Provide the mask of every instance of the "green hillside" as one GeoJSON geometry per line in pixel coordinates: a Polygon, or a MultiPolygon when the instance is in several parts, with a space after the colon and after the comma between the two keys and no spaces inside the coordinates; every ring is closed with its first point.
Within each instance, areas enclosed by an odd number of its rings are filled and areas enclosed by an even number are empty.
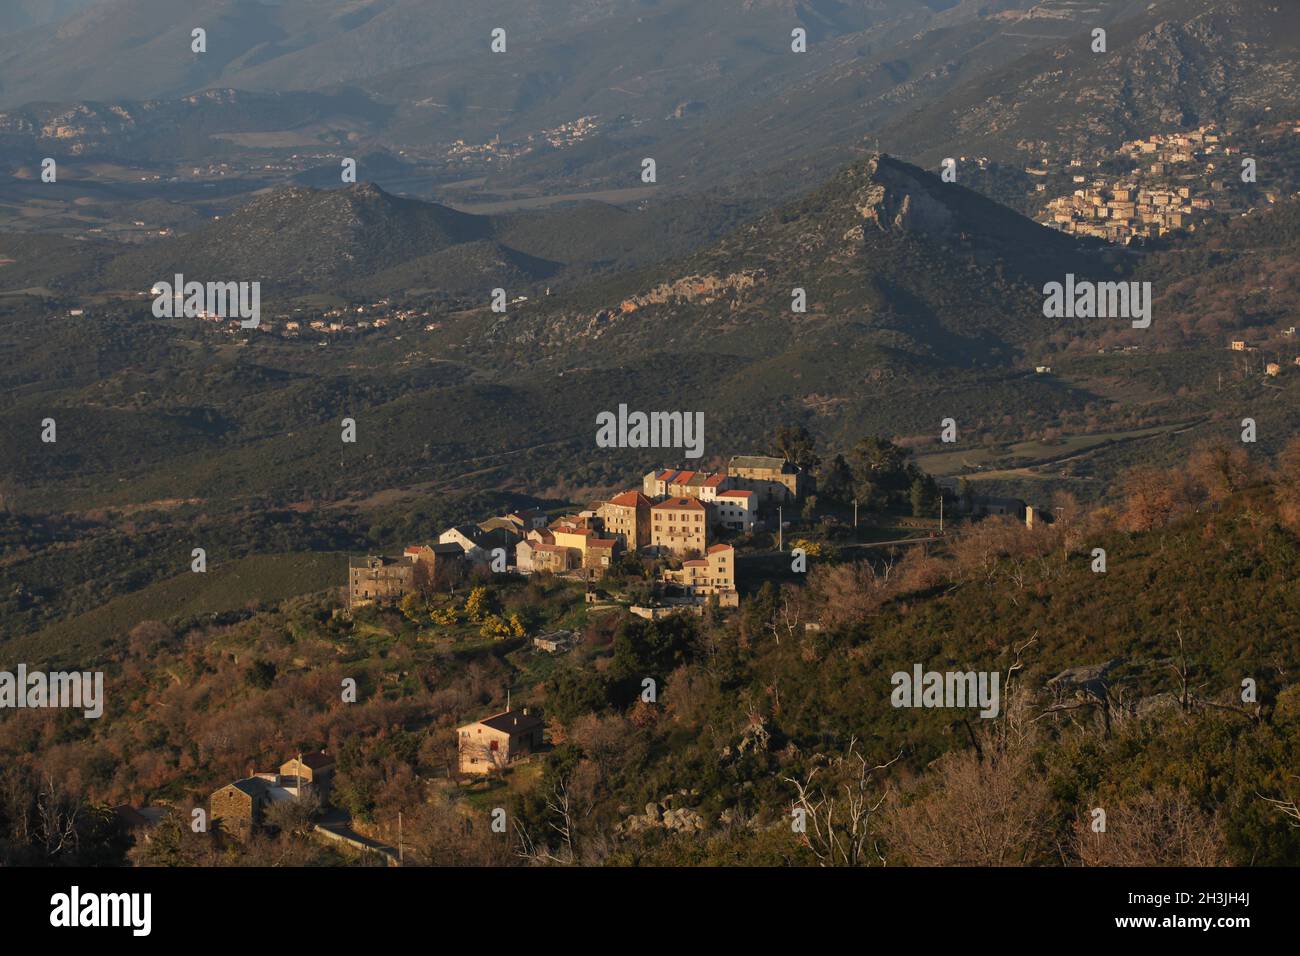
{"type": "Polygon", "coordinates": [[[100,607],[35,634],[5,642],[2,649],[7,659],[45,664],[84,667],[101,657],[111,659],[124,645],[128,632],[142,621],[168,621],[193,622],[221,619],[223,615],[278,602],[293,596],[336,588],[342,585],[346,574],[346,555],[336,554],[287,553],[253,555],[227,562],[213,561],[205,573],[187,572],[111,600],[100,607]]]}

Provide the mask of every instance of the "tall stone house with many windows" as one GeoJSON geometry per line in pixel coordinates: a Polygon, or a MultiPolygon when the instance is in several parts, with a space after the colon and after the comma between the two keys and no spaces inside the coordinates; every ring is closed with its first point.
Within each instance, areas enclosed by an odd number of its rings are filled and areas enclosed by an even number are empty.
{"type": "Polygon", "coordinates": [[[404,557],[370,556],[349,558],[348,605],[349,611],[371,604],[396,603],[414,588],[414,561],[404,557]]]}
{"type": "Polygon", "coordinates": [[[761,503],[784,504],[800,498],[812,491],[811,478],[794,465],[779,457],[763,456],[735,456],[729,460],[727,471],[733,489],[755,491],[761,503]]]}
{"type": "Polygon", "coordinates": [[[709,535],[709,508],[696,498],[674,497],[651,506],[651,546],[678,556],[686,556],[693,553],[702,555],[707,548],[709,535]]]}
{"type": "Polygon", "coordinates": [[[689,597],[703,600],[711,596],[718,596],[720,606],[729,607],[738,606],[739,600],[736,585],[735,549],[726,544],[718,544],[709,548],[702,558],[683,561],[681,570],[663,572],[664,580],[680,585],[689,597]]]}
{"type": "Polygon", "coordinates": [[[635,552],[651,544],[651,501],[641,492],[629,491],[618,495],[601,505],[597,510],[597,515],[603,520],[605,536],[619,539],[626,550],[635,552]]]}

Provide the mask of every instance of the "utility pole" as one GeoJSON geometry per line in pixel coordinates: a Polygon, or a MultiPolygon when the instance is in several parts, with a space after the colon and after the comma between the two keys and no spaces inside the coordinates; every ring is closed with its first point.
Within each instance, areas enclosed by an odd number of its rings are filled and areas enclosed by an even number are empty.
{"type": "Polygon", "coordinates": [[[783,507],[778,505],[778,552],[783,551],[783,507]]]}
{"type": "Polygon", "coordinates": [[[399,831],[399,865],[402,865],[404,858],[403,833],[403,820],[402,813],[399,809],[398,815],[399,831]]]}
{"type": "Polygon", "coordinates": [[[941,490],[940,497],[939,533],[942,534],[944,529],[944,497],[941,490]]]}
{"type": "Polygon", "coordinates": [[[855,497],[853,500],[854,515],[853,524],[854,529],[856,530],[858,526],[858,499],[855,497]]]}

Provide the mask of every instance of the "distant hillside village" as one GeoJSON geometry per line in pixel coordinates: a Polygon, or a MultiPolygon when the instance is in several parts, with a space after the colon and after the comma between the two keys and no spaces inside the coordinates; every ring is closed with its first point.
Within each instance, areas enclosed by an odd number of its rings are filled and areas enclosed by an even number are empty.
{"type": "MultiPolygon", "coordinates": [[[[399,851],[355,831],[348,813],[330,805],[337,763],[334,755],[321,751],[298,755],[273,770],[255,771],[212,792],[208,800],[210,830],[225,839],[245,843],[266,827],[284,827],[297,814],[302,820],[313,819],[307,830],[324,840],[388,858],[389,864],[399,863],[399,851]]],[[[502,771],[543,751],[545,723],[527,708],[508,709],[456,728],[458,772],[467,777],[479,778],[502,771]]],[[[129,829],[149,841],[167,807],[135,807],[124,805],[114,809],[129,829]]]]}
{"type": "MultiPolygon", "coordinates": [[[[717,538],[746,536],[782,526],[783,516],[816,493],[813,477],[781,457],[735,456],[721,473],[667,468],[646,472],[638,489],[625,490],[578,513],[551,518],[539,511],[524,510],[446,529],[435,543],[407,546],[401,555],[369,555],[351,559],[347,587],[347,613],[371,606],[397,605],[429,588],[453,587],[469,575],[548,573],[587,583],[590,601],[593,583],[606,576],[623,556],[636,555],[655,569],[655,585],[664,592],[652,604],[627,610],[650,620],[676,613],[701,613],[710,602],[720,609],[738,607],[736,548],[717,538]]],[[[400,865],[401,851],[360,833],[347,811],[331,804],[336,758],[318,750],[290,758],[275,769],[250,772],[210,793],[207,809],[214,833],[243,844],[265,828],[293,828],[400,865]]],[[[455,771],[460,777],[479,781],[533,760],[546,751],[546,725],[540,713],[509,705],[506,709],[456,727],[455,771]]],[[[976,496],[950,482],[939,483],[955,512],[976,517],[999,515],[1022,520],[1031,528],[1052,516],[1017,499],[976,496]]],[[[122,806],[116,811],[147,840],[164,808],[122,806]]],[[[550,654],[567,651],[575,641],[573,631],[552,631],[531,638],[533,650],[550,654]]]]}
{"type": "MultiPolygon", "coordinates": [[[[640,490],[627,490],[584,511],[551,519],[539,511],[520,511],[445,530],[436,543],[408,546],[400,556],[369,555],[349,561],[347,612],[368,606],[396,604],[423,588],[453,584],[474,571],[528,575],[545,572],[591,582],[600,580],[625,553],[665,559],[658,582],[675,593],[652,607],[631,607],[632,613],[653,619],[667,613],[702,609],[712,599],[722,608],[739,606],[734,547],[714,540],[721,534],[751,534],[761,524],[760,514],[793,505],[812,492],[812,478],[780,457],[737,456],[719,473],[662,468],[645,474],[640,490]]],[[[311,830],[324,838],[396,860],[393,850],[354,831],[345,815],[328,808],[336,763],[330,754],[318,752],[293,757],[275,770],[252,772],[210,794],[209,811],[214,830],[241,843],[263,827],[281,825],[274,808],[291,801],[318,817],[311,830]]],[[[545,726],[538,713],[508,708],[457,728],[457,768],[466,777],[490,776],[543,750],[545,726]]],[[[532,639],[537,650],[552,653],[567,649],[571,635],[557,631],[532,639]]],[[[147,809],[122,807],[144,829],[147,809]]]]}
{"type": "Polygon", "coordinates": [[[526,575],[545,572],[598,582],[626,554],[665,558],[673,565],[660,568],[659,581],[671,594],[658,608],[633,608],[633,613],[653,618],[664,609],[700,608],[714,598],[720,607],[738,607],[735,549],[717,537],[750,534],[777,508],[797,503],[812,491],[812,478],[780,457],[735,456],[722,473],[667,469],[646,473],[640,490],[627,490],[578,513],[552,518],[536,511],[520,511],[444,530],[436,543],[409,546],[400,556],[368,555],[350,560],[347,604],[349,612],[368,605],[396,603],[413,591],[454,581],[475,568],[526,575]]]}
{"type": "MultiPolygon", "coordinates": [[[[1051,199],[1039,222],[1071,235],[1097,237],[1113,243],[1128,244],[1137,239],[1157,238],[1179,230],[1193,231],[1210,215],[1236,211],[1228,180],[1240,175],[1241,147],[1229,143],[1230,136],[1212,123],[1191,131],[1157,134],[1124,143],[1118,154],[1136,164],[1129,174],[1120,179],[1092,178],[1083,173],[1080,160],[1070,163],[1079,170],[1071,178],[1078,187],[1072,194],[1051,199]]],[[[1263,198],[1271,204],[1280,198],[1276,192],[1265,192],[1263,198]]],[[[1025,172],[1038,176],[1046,175],[1044,168],[1028,167],[1025,172]]],[[[1300,134],[1300,120],[1289,125],[1290,135],[1300,134]]]]}

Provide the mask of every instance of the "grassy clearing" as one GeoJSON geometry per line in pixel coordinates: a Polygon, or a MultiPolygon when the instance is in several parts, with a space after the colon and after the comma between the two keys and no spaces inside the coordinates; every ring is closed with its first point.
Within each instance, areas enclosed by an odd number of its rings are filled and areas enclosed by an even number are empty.
{"type": "Polygon", "coordinates": [[[341,585],[347,576],[345,555],[332,553],[254,555],[210,567],[206,574],[187,572],[117,598],[89,612],[10,642],[3,647],[8,660],[62,662],[81,667],[101,655],[106,649],[119,644],[136,624],[145,620],[163,620],[222,613],[341,585]]]}

